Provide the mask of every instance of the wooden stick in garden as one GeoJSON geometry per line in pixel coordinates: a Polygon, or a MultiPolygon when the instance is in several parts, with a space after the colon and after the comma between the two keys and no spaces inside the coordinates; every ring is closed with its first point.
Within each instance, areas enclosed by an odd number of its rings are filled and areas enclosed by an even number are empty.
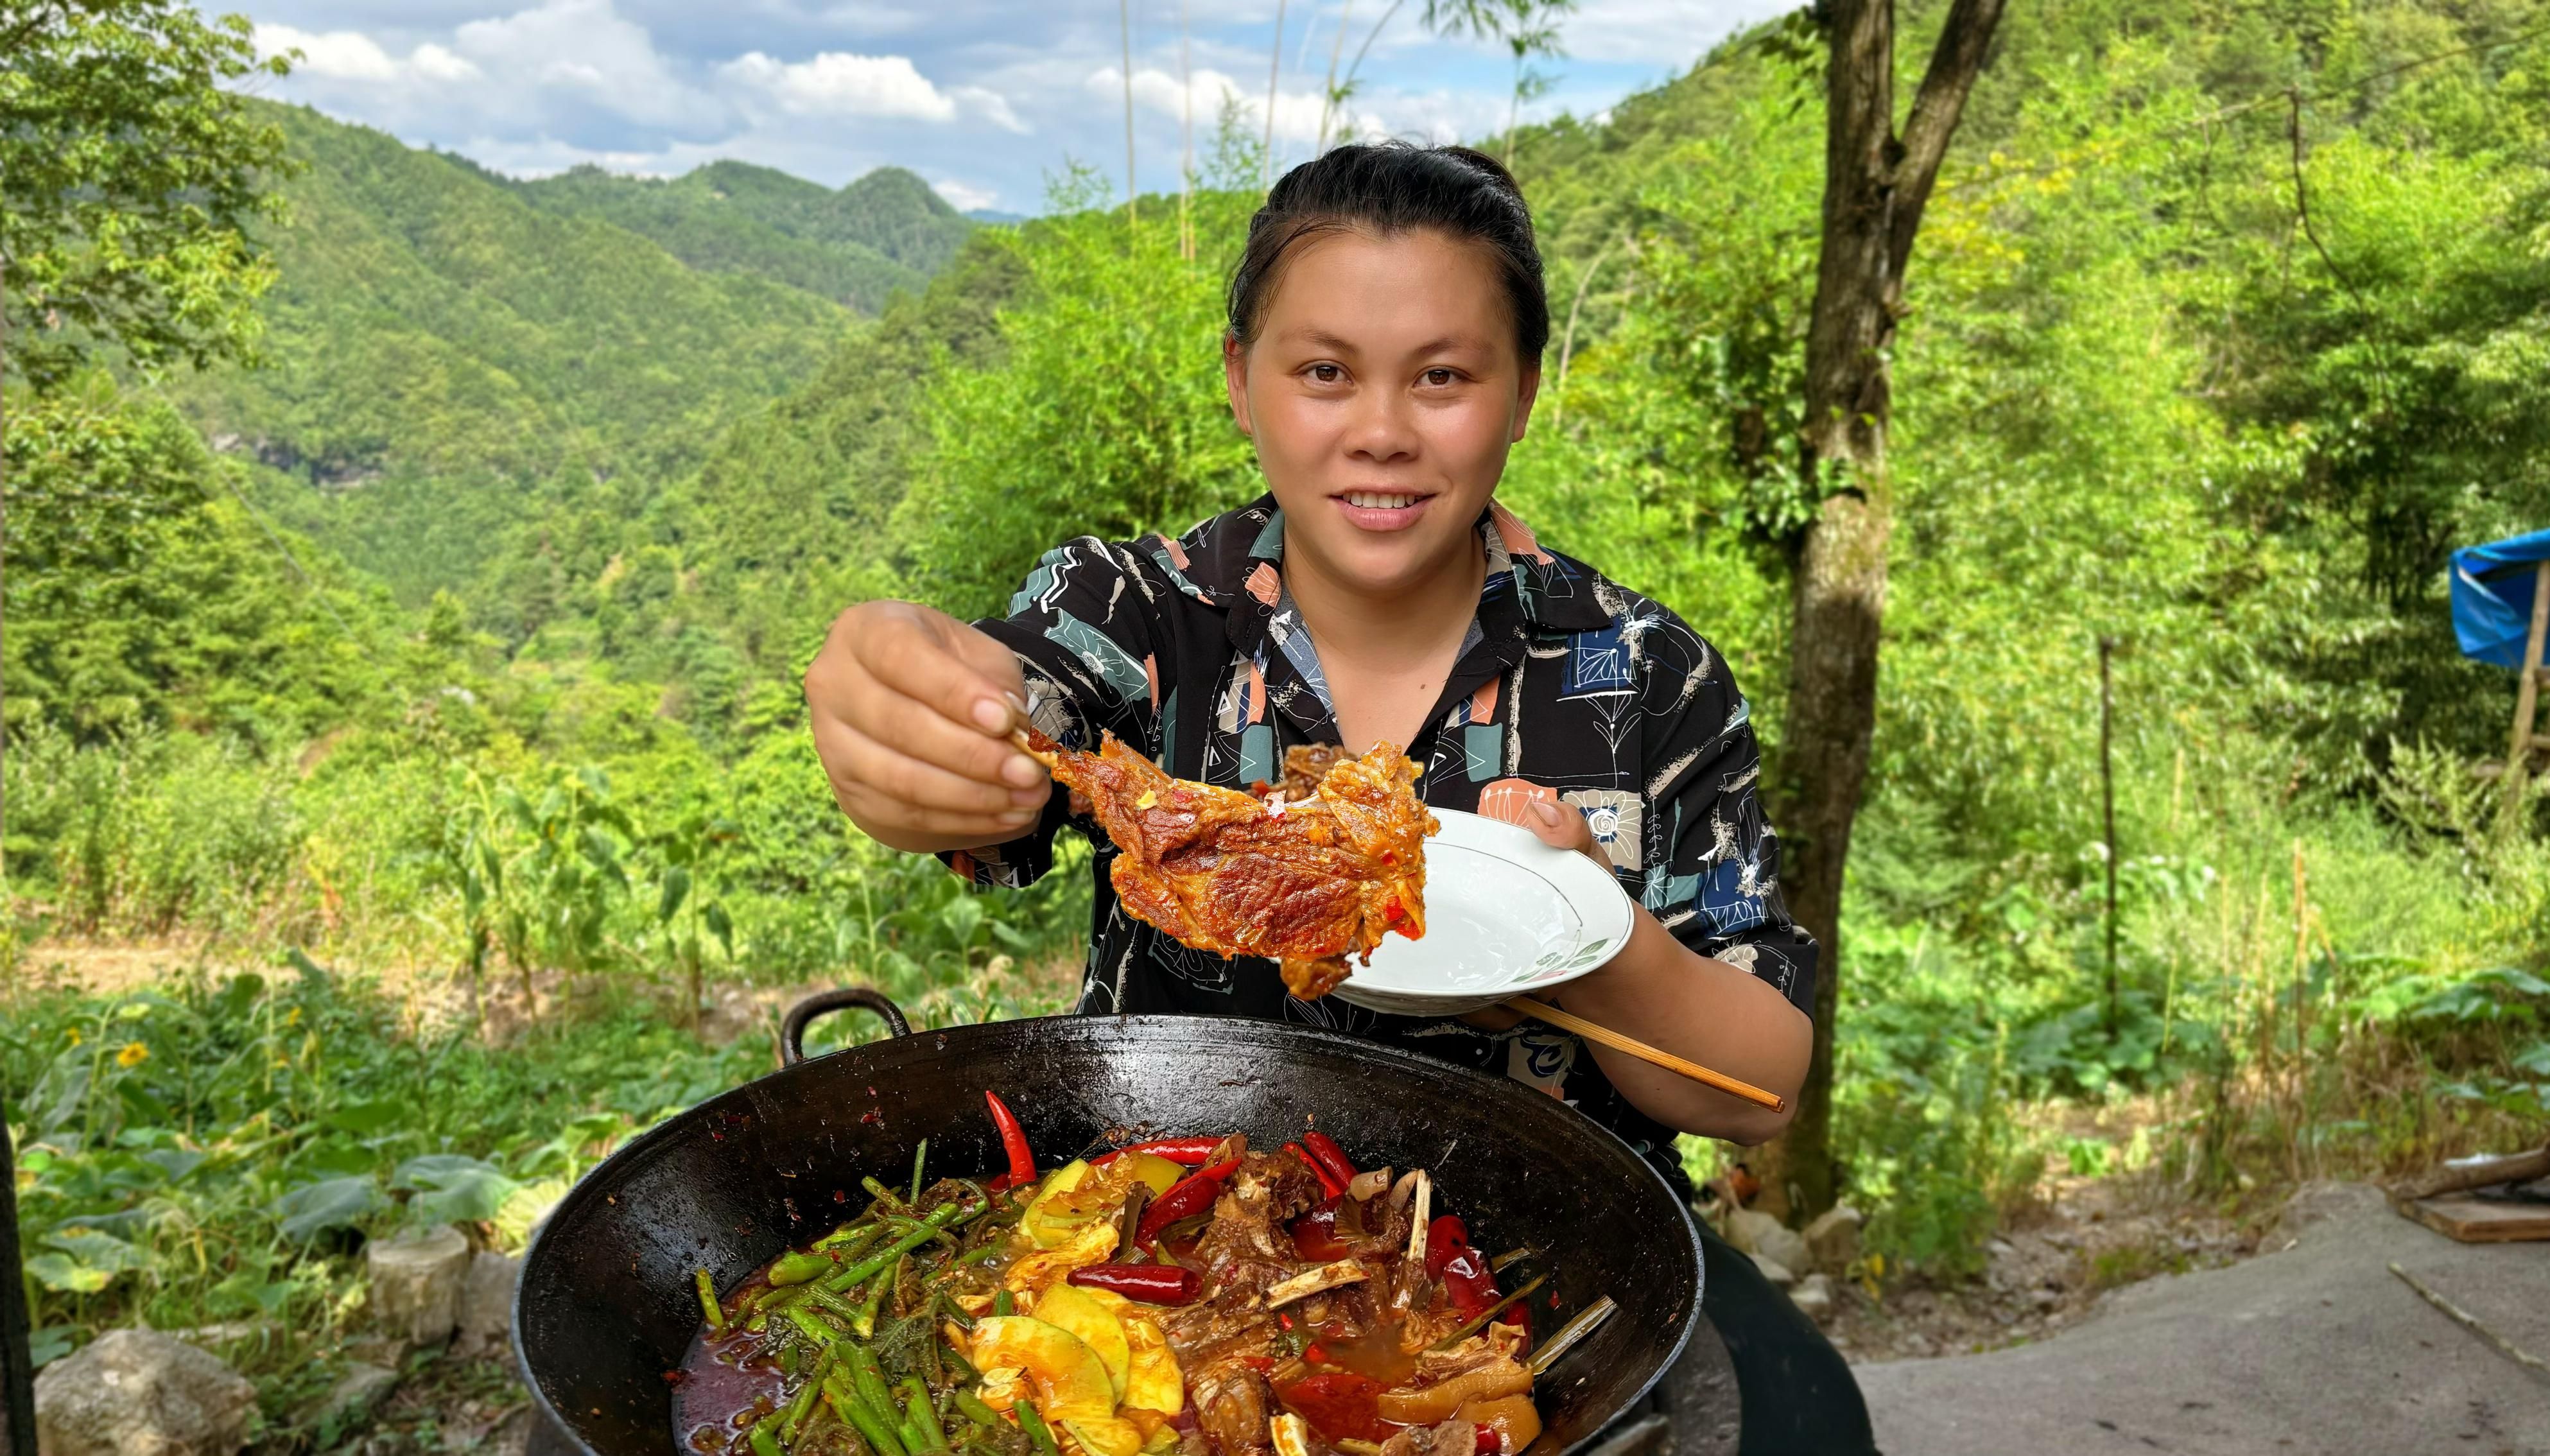
{"type": "Polygon", "coordinates": [[[2111,738],[2112,699],[2111,660],[2118,643],[2114,637],[2103,635],[2098,640],[2100,680],[2100,760],[2102,781],[2106,894],[2105,934],[2106,1004],[2106,1038],[2111,1046],[2119,1035],[2116,904],[2117,852],[2113,805],[2111,738]]]}
{"type": "Polygon", "coordinates": [[[1127,204],[1128,228],[1135,224],[1138,195],[1135,172],[1133,94],[1130,68],[1129,0],[1120,0],[1120,40],[1122,45],[1127,161],[1127,204]]]}
{"type": "Polygon", "coordinates": [[[1188,0],[1180,0],[1180,74],[1182,98],[1179,242],[1181,259],[1192,261],[1196,254],[1191,215],[1194,172],[1191,39],[1188,0]]]}
{"type": "Polygon", "coordinates": [[[1274,156],[1272,145],[1282,41],[1285,24],[1286,0],[1279,0],[1273,42],[1270,48],[1270,68],[1261,164],[1265,181],[1270,187],[1274,179],[1274,156]]]}
{"type": "Polygon", "coordinates": [[[2545,631],[2550,631],[2550,560],[2545,560],[2536,568],[2526,645],[2518,683],[2518,698],[2508,753],[2502,776],[2504,787],[2501,817],[2505,829],[2512,830],[2521,802],[2533,737],[2538,697],[2538,683],[2543,664],[2545,631]]]}

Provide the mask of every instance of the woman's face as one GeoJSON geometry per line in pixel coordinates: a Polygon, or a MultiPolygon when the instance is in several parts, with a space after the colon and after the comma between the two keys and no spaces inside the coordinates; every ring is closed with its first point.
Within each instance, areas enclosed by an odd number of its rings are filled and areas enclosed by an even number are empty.
{"type": "Polygon", "coordinates": [[[1225,344],[1226,382],[1236,421],[1250,437],[1286,521],[1285,554],[1362,589],[1386,594],[1410,588],[1467,556],[1471,530],[1500,478],[1511,444],[1523,437],[1538,380],[1537,361],[1523,365],[1501,280],[1487,250],[1426,230],[1383,238],[1350,228],[1298,244],[1285,260],[1253,345],[1225,344]]]}

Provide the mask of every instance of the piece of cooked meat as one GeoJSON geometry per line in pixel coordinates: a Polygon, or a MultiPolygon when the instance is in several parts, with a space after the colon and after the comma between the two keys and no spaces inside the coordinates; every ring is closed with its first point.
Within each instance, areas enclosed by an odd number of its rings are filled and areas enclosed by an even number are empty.
{"type": "MultiPolygon", "coordinates": [[[[1127,911],[1195,949],[1276,959],[1287,988],[1302,1000],[1316,1000],[1348,978],[1348,957],[1365,959],[1391,929],[1417,939],[1423,934],[1423,840],[1440,826],[1414,791],[1419,768],[1393,744],[1379,744],[1362,758],[1333,757],[1307,795],[1266,798],[1176,778],[1109,733],[1097,753],[1067,749],[1031,728],[1021,731],[1022,745],[1081,797],[1119,851],[1110,878],[1127,911]]],[[[1316,756],[1295,748],[1286,754],[1289,783],[1299,754],[1305,777],[1316,756]]]]}
{"type": "Polygon", "coordinates": [[[1278,791],[1289,801],[1304,800],[1314,795],[1329,770],[1343,754],[1342,745],[1327,743],[1291,746],[1287,748],[1280,782],[1261,791],[1259,786],[1251,785],[1251,793],[1263,800],[1278,791]]]}
{"type": "Polygon", "coordinates": [[[1476,1427],[1469,1421],[1455,1418],[1430,1426],[1410,1426],[1395,1433],[1381,1446],[1381,1456],[1474,1456],[1476,1448],[1476,1427]]]}
{"type": "Polygon", "coordinates": [[[1198,1420],[1221,1456],[1239,1456],[1271,1449],[1268,1412],[1273,1404],[1264,1377],[1236,1360],[1218,1363],[1198,1371],[1191,1380],[1198,1420]]]}

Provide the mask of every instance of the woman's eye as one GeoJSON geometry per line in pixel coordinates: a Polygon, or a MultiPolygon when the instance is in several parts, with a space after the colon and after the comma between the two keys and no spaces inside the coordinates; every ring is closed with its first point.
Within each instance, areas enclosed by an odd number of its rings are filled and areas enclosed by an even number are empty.
{"type": "Polygon", "coordinates": [[[1341,367],[1331,363],[1320,363],[1312,366],[1309,372],[1316,381],[1324,384],[1336,383],[1342,380],[1343,374],[1341,367]]]}
{"type": "Polygon", "coordinates": [[[1454,372],[1448,368],[1437,367],[1423,372],[1422,376],[1423,383],[1433,387],[1445,387],[1454,382],[1455,376],[1454,372]]]}

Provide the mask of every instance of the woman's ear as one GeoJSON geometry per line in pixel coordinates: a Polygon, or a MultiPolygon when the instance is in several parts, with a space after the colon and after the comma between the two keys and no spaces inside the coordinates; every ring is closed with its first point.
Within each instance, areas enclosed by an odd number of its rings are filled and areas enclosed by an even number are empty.
{"type": "Polygon", "coordinates": [[[1525,436],[1541,378],[1541,370],[1536,360],[1524,366],[1520,375],[1517,408],[1510,442],[1520,442],[1525,436]]]}
{"type": "Polygon", "coordinates": [[[1246,348],[1235,336],[1226,332],[1223,339],[1223,358],[1228,402],[1236,425],[1242,435],[1253,438],[1253,426],[1247,398],[1247,361],[1246,348]]]}

